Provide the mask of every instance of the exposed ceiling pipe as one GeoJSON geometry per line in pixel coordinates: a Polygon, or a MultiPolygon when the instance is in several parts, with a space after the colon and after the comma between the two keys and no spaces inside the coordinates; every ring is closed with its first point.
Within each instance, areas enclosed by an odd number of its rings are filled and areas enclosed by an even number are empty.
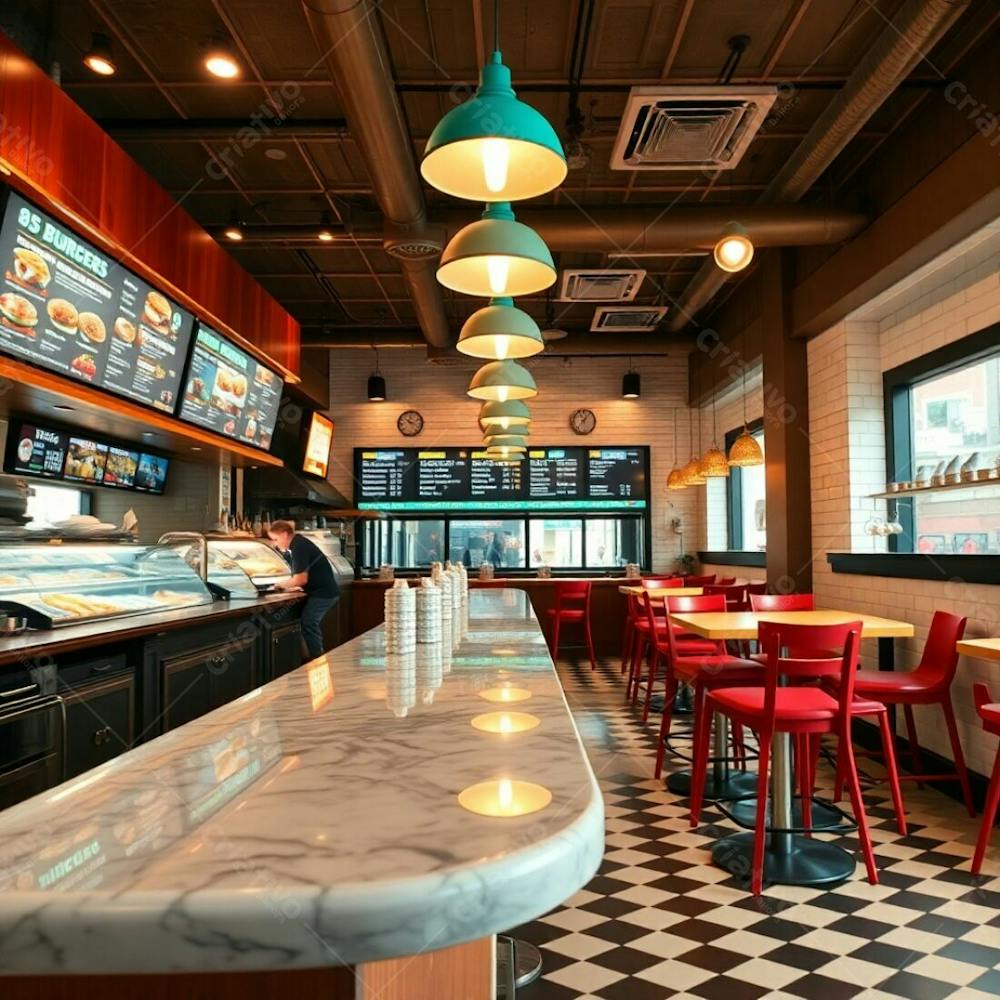
{"type": "MultiPolygon", "coordinates": [[[[881,31],[874,43],[760,197],[761,204],[797,201],[811,188],[838,155],[946,32],[968,6],[969,0],[908,0],[881,31]]],[[[674,333],[687,325],[724,285],[729,275],[708,260],[682,292],[667,328],[674,333]]]]}
{"type": "Polygon", "coordinates": [[[444,348],[453,344],[440,287],[435,279],[436,261],[442,245],[426,230],[426,205],[404,115],[395,89],[391,67],[378,20],[377,3],[370,0],[345,5],[344,0],[303,0],[303,7],[338,94],[348,124],[366,166],[375,198],[386,219],[386,249],[399,259],[420,326],[429,345],[444,348]]]}

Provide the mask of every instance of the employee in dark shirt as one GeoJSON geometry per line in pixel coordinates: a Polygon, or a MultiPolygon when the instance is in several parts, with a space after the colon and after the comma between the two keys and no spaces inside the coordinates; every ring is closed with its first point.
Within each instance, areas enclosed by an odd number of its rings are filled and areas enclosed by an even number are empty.
{"type": "Polygon", "coordinates": [[[289,555],[292,573],[290,578],[277,584],[275,589],[282,590],[302,589],[306,596],[301,616],[301,630],[310,659],[315,659],[325,652],[322,631],[323,620],[339,599],[339,588],[329,560],[317,546],[307,538],[295,532],[294,525],[288,521],[276,521],[271,523],[268,535],[280,551],[289,555]]]}

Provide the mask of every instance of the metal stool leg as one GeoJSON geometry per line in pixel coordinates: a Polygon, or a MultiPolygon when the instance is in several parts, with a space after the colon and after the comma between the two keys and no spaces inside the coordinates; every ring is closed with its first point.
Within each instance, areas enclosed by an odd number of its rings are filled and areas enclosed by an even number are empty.
{"type": "Polygon", "coordinates": [[[539,978],[542,971],[542,957],[539,949],[527,942],[504,935],[497,935],[497,1000],[515,1000],[519,991],[539,978]]]}

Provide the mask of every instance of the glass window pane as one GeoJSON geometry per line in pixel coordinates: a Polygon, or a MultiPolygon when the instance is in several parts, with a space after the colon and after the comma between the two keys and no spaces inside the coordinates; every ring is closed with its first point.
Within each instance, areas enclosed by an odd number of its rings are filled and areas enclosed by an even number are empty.
{"type": "Polygon", "coordinates": [[[72,516],[83,513],[83,492],[77,489],[32,483],[26,507],[26,513],[31,518],[34,527],[48,526],[72,516]]]}
{"type": "MultiPolygon", "coordinates": [[[[741,468],[743,540],[742,549],[748,551],[763,551],[766,547],[766,502],[765,465],[741,468]]],[[[762,429],[752,435],[764,451],[764,433],[762,429]]]]}
{"type": "Polygon", "coordinates": [[[529,525],[529,532],[532,567],[543,564],[553,567],[582,567],[583,527],[583,520],[569,519],[532,519],[529,525]]]}
{"type": "Polygon", "coordinates": [[[643,520],[636,518],[601,518],[585,520],[584,525],[586,548],[586,564],[588,568],[623,567],[630,561],[642,565],[644,552],[643,520]]]}
{"type": "Polygon", "coordinates": [[[383,562],[388,562],[398,568],[413,568],[428,567],[434,561],[444,561],[444,519],[392,519],[389,524],[387,535],[387,543],[383,548],[383,562]]]}
{"type": "Polygon", "coordinates": [[[525,564],[524,522],[520,519],[451,519],[449,526],[449,559],[453,562],[460,562],[471,568],[477,568],[486,562],[497,568],[523,568],[525,564]]]}
{"type": "MultiPolygon", "coordinates": [[[[942,474],[952,465],[952,471],[971,460],[969,475],[975,476],[979,469],[995,469],[1000,458],[1000,356],[994,356],[914,385],[911,391],[911,412],[912,470],[897,470],[900,479],[929,480],[934,473],[942,474]]],[[[917,552],[963,554],[1000,554],[1000,487],[986,485],[982,488],[935,493],[914,498],[915,548],[917,552]]]]}

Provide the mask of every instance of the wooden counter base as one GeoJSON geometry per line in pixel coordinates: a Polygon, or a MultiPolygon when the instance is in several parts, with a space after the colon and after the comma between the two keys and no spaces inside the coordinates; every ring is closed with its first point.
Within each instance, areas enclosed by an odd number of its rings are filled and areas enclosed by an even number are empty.
{"type": "Polygon", "coordinates": [[[495,995],[495,939],[490,937],[434,952],[350,967],[309,970],[198,974],[52,976],[28,976],[0,977],[0,991],[6,1000],[178,1000],[271,1000],[281,996],[304,1000],[492,1000],[495,995]]]}

